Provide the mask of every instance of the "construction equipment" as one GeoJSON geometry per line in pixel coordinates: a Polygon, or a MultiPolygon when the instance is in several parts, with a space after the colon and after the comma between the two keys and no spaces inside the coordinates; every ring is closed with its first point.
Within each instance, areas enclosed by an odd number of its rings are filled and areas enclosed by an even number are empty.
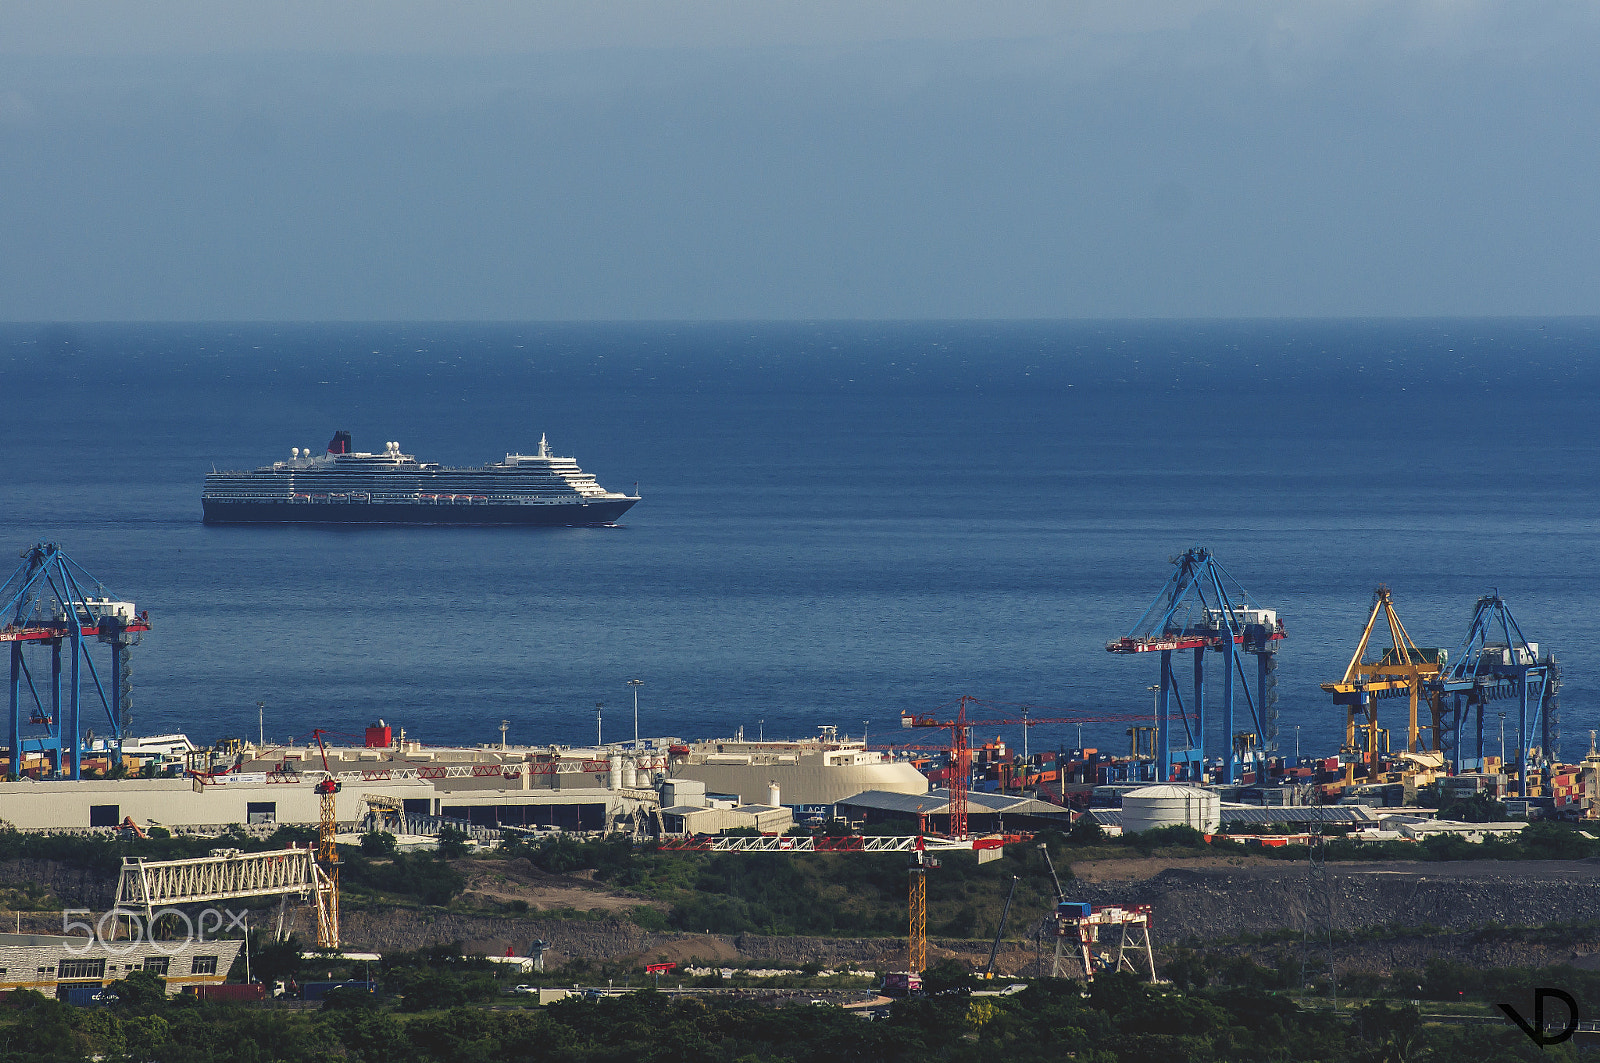
{"type": "Polygon", "coordinates": [[[1075,945],[1085,982],[1092,981],[1099,973],[1123,971],[1146,977],[1152,983],[1157,980],[1149,932],[1152,910],[1150,905],[1098,905],[1063,901],[1057,905],[1055,923],[1057,946],[1053,977],[1063,977],[1063,945],[1069,942],[1075,945]],[[1142,954],[1143,963],[1136,965],[1134,960],[1142,954]]]}
{"type": "Polygon", "coordinates": [[[909,869],[909,922],[908,945],[908,971],[914,975],[920,975],[927,967],[927,912],[926,871],[940,867],[940,862],[937,858],[928,856],[926,850],[920,846],[915,850],[909,869]]]}
{"type": "Polygon", "coordinates": [[[1197,546],[1171,559],[1176,569],[1151,605],[1124,637],[1106,643],[1107,652],[1122,654],[1160,653],[1161,669],[1154,715],[1159,728],[1155,758],[1159,782],[1172,778],[1174,701],[1188,746],[1180,751],[1190,779],[1202,782],[1208,757],[1204,675],[1206,650],[1226,654],[1223,677],[1221,736],[1222,783],[1234,783],[1239,759],[1234,751],[1236,676],[1248,714],[1248,732],[1256,737],[1254,745],[1267,752],[1276,747],[1276,643],[1287,635],[1275,610],[1260,607],[1205,549],[1197,546]],[[1172,668],[1172,653],[1193,650],[1193,704],[1186,709],[1172,668]],[[1252,697],[1243,662],[1245,653],[1256,655],[1256,696],[1252,697]]]}
{"type": "Polygon", "coordinates": [[[996,933],[982,978],[986,980],[992,979],[994,965],[998,949],[1006,924],[1018,880],[1018,876],[1012,876],[1011,883],[1003,909],[1001,919],[996,933]]]}
{"type": "Polygon", "coordinates": [[[1024,835],[997,834],[959,840],[918,835],[892,836],[847,835],[843,836],[693,836],[669,839],[660,845],[660,851],[789,853],[797,855],[817,853],[875,853],[929,851],[996,851],[1005,845],[1023,841],[1024,835]]]}
{"type": "Polygon", "coordinates": [[[1519,796],[1528,796],[1530,763],[1536,756],[1542,771],[1543,792],[1549,794],[1549,765],[1558,758],[1560,667],[1553,655],[1539,656],[1539,645],[1528,641],[1506,603],[1496,592],[1478,599],[1467,634],[1451,663],[1428,686],[1434,720],[1435,748],[1449,751],[1454,773],[1462,772],[1462,751],[1469,716],[1475,715],[1476,754],[1480,771],[1484,761],[1484,706],[1491,701],[1514,700],[1518,702],[1516,767],[1519,796]]]}
{"type": "Polygon", "coordinates": [[[23,562],[0,588],[0,643],[10,643],[9,728],[10,774],[21,776],[29,754],[53,759],[52,770],[75,780],[82,778],[82,762],[91,742],[82,717],[82,669],[86,668],[106,715],[109,731],[103,743],[111,768],[122,765],[122,745],[132,711],[127,649],[150,629],[147,616],[136,612],[133,603],[116,599],[54,543],[40,543],[22,552],[23,562]],[[25,646],[50,647],[49,706],[41,696],[23,651],[25,646]],[[111,646],[110,670],[105,684],[89,650],[94,640],[111,646]],[[25,682],[34,704],[28,723],[44,727],[43,736],[27,737],[23,734],[22,689],[25,682]],[[68,649],[67,687],[63,704],[63,643],[68,649]],[[85,586],[95,587],[97,596],[86,593],[85,586]]]}
{"type": "MultiPolygon", "coordinates": [[[[1366,777],[1369,782],[1380,781],[1382,752],[1378,724],[1377,701],[1400,696],[1408,697],[1409,709],[1406,751],[1418,752],[1421,747],[1418,707],[1425,686],[1438,678],[1448,655],[1440,649],[1417,649],[1394,609],[1390,587],[1380,584],[1374,591],[1371,611],[1362,635],[1342,679],[1320,685],[1334,696],[1334,701],[1347,707],[1347,725],[1344,752],[1352,758],[1347,763],[1346,785],[1354,784],[1354,758],[1364,753],[1368,763],[1366,777]],[[1380,616],[1386,621],[1392,644],[1376,661],[1366,661],[1370,641],[1380,616]],[[1357,728],[1361,716],[1365,716],[1365,740],[1358,743],[1357,728]]],[[[1439,730],[1437,718],[1431,730],[1432,748],[1437,748],[1439,730]]]]}
{"type": "Polygon", "coordinates": [[[282,850],[248,854],[230,849],[205,857],[160,861],[137,857],[124,857],[112,911],[123,916],[141,912],[145,920],[145,934],[161,912],[183,905],[207,904],[215,907],[219,902],[260,897],[279,898],[276,930],[277,940],[284,940],[290,932],[289,902],[317,903],[319,946],[327,939],[323,918],[328,906],[319,899],[333,888],[317,865],[313,851],[303,847],[282,850]]]}
{"type": "Polygon", "coordinates": [[[1042,842],[1037,845],[1044,858],[1051,876],[1055,891],[1057,904],[1064,901],[1065,897],[1060,881],[1049,855],[1047,844],[1042,842]]]}
{"type": "Polygon", "coordinates": [[[339,908],[339,857],[336,844],[337,819],[336,796],[343,786],[329,767],[323,736],[326,732],[316,728],[313,732],[322,760],[324,776],[315,786],[315,792],[319,795],[320,815],[317,857],[328,888],[316,892],[318,908],[318,934],[317,943],[320,948],[340,948],[339,908]]]}
{"type": "MultiPolygon", "coordinates": [[[[1033,716],[1028,712],[1020,718],[1012,717],[982,719],[968,718],[968,705],[987,704],[972,696],[962,696],[956,704],[954,714],[948,712],[949,706],[942,707],[943,711],[922,714],[902,713],[902,728],[942,728],[951,731],[947,785],[950,799],[949,837],[960,841],[968,837],[968,796],[971,768],[970,731],[973,727],[1018,726],[1029,727],[1050,724],[1120,723],[1149,721],[1149,715],[1125,714],[1094,716],[1033,716]]],[[[1032,706],[1015,706],[1030,711],[1032,706]]]]}

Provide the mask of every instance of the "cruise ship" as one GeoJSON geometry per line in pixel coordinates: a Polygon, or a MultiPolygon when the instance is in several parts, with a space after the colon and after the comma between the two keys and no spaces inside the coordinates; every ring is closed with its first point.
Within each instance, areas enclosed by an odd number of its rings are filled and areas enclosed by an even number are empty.
{"type": "Polygon", "coordinates": [[[553,456],[543,435],[536,455],[507,453],[503,461],[476,467],[452,467],[420,462],[389,441],[380,453],[354,452],[349,431],[338,431],[324,453],[314,455],[310,448],[292,448],[290,458],[249,471],[214,471],[206,476],[202,499],[205,524],[264,524],[287,523],[346,524],[587,526],[611,524],[640,500],[638,496],[606,491],[570,457],[553,456]]]}

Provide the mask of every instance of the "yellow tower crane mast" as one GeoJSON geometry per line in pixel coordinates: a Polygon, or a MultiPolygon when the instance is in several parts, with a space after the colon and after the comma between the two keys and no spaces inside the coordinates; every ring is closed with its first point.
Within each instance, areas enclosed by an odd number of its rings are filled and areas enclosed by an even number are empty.
{"type": "Polygon", "coordinates": [[[940,867],[939,859],[927,855],[920,837],[909,870],[909,890],[908,971],[914,975],[920,975],[927,968],[927,900],[926,877],[927,870],[940,867]]]}
{"type": "MultiPolygon", "coordinates": [[[[1366,728],[1365,749],[1369,764],[1367,772],[1368,782],[1377,782],[1381,768],[1377,700],[1407,695],[1409,708],[1406,750],[1412,754],[1422,751],[1418,707],[1425,686],[1440,675],[1446,655],[1442,649],[1418,649],[1394,610],[1391,590],[1385,585],[1379,585],[1374,592],[1372,609],[1360,640],[1341,681],[1320,684],[1324,690],[1334,694],[1335,702],[1347,706],[1346,751],[1356,751],[1358,725],[1366,728]],[[1388,627],[1392,646],[1374,661],[1367,661],[1368,646],[1381,615],[1388,627]]],[[[1439,705],[1434,704],[1429,746],[1437,751],[1440,739],[1439,705]]],[[[1347,769],[1346,783],[1354,782],[1354,762],[1347,769]]]]}
{"type": "Polygon", "coordinates": [[[336,845],[337,816],[336,797],[342,787],[329,767],[323,736],[326,732],[318,728],[313,731],[321,756],[325,777],[314,787],[320,801],[320,815],[317,860],[323,881],[319,882],[316,896],[318,920],[317,943],[320,948],[336,949],[340,947],[339,906],[339,858],[336,845]]]}

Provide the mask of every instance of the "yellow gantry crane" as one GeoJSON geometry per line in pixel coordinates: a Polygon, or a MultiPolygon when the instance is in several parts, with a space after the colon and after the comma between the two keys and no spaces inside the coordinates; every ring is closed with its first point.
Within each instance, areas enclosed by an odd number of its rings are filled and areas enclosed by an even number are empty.
{"type": "MultiPolygon", "coordinates": [[[[1421,730],[1418,709],[1426,685],[1440,675],[1446,654],[1442,650],[1417,648],[1394,610],[1391,591],[1386,585],[1379,585],[1374,592],[1372,610],[1358,645],[1341,680],[1320,685],[1334,696],[1335,703],[1347,706],[1346,751],[1357,751],[1357,724],[1365,727],[1365,749],[1368,759],[1367,781],[1377,781],[1381,768],[1377,700],[1407,695],[1409,708],[1406,751],[1413,753],[1421,752],[1421,730]],[[1366,661],[1368,646],[1381,615],[1388,626],[1392,645],[1375,662],[1366,661]]],[[[1439,704],[1430,700],[1432,711],[1429,748],[1438,750],[1440,739],[1439,704]]],[[[1354,761],[1347,766],[1346,783],[1354,782],[1354,761]]]]}

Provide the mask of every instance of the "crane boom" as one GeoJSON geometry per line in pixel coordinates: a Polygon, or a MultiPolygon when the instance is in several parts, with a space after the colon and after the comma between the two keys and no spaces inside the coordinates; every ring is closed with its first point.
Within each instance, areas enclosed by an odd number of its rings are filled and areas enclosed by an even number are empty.
{"type": "Polygon", "coordinates": [[[1003,910],[1002,915],[991,949],[983,977],[986,981],[991,978],[999,944],[1004,931],[1018,880],[1018,876],[1012,876],[1011,884],[1003,910]]]}

